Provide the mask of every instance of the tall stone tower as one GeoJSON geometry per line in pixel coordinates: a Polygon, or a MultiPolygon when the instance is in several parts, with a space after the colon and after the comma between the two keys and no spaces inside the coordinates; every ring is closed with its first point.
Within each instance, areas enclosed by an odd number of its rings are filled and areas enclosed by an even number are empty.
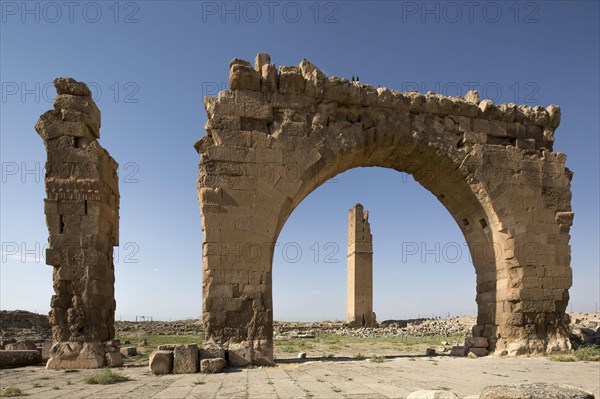
{"type": "Polygon", "coordinates": [[[362,204],[356,204],[353,208],[349,210],[348,221],[348,290],[347,321],[352,326],[376,327],[377,325],[375,313],[373,311],[373,260],[372,238],[368,216],[368,212],[364,210],[362,204]]]}
{"type": "Polygon", "coordinates": [[[44,207],[49,235],[49,244],[46,254],[46,263],[54,267],[53,284],[55,293],[52,297],[50,319],[54,344],[47,364],[47,368],[94,368],[119,364],[119,360],[107,342],[115,337],[114,318],[115,313],[113,247],[118,245],[119,231],[119,197],[117,171],[118,164],[98,142],[100,125],[100,112],[93,100],[89,88],[84,84],[69,78],[58,78],[53,81],[58,94],[54,103],[54,109],[43,114],[36,125],[36,130],[44,141],[47,152],[45,183],[47,196],[44,207]]]}

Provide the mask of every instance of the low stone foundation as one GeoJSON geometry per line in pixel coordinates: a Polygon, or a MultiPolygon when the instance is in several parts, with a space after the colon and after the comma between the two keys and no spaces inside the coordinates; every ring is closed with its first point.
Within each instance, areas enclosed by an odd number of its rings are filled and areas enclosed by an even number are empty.
{"type": "MultiPolygon", "coordinates": [[[[218,373],[225,367],[245,367],[253,364],[267,366],[273,366],[274,362],[265,356],[263,351],[267,348],[255,347],[250,342],[234,343],[228,345],[228,349],[212,341],[206,341],[200,348],[195,344],[167,344],[158,346],[157,350],[150,355],[149,364],[149,371],[156,375],[172,373],[176,374],[204,373],[218,373]]],[[[268,355],[272,357],[272,353],[268,355]]]]}
{"type": "Polygon", "coordinates": [[[21,367],[32,366],[39,364],[42,360],[40,351],[36,350],[0,350],[0,369],[5,368],[21,367]]]}

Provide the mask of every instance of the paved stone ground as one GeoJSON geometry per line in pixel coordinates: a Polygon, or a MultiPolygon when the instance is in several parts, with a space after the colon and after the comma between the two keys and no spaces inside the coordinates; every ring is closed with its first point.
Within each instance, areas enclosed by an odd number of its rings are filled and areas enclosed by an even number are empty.
{"type": "Polygon", "coordinates": [[[398,357],[382,363],[374,363],[368,360],[322,361],[281,364],[277,367],[248,369],[230,369],[225,373],[210,375],[197,374],[152,376],[145,367],[130,367],[114,370],[131,378],[131,381],[106,386],[85,384],[82,379],[97,372],[92,369],[69,373],[36,367],[23,368],[0,371],[0,387],[17,386],[30,398],[83,398],[87,399],[142,398],[168,399],[175,398],[225,398],[229,399],[246,398],[404,398],[411,392],[422,389],[448,389],[463,397],[477,397],[484,386],[495,384],[516,384],[538,382],[564,383],[580,387],[592,392],[600,399],[600,362],[578,362],[568,363],[554,362],[544,358],[529,358],[507,359],[491,357],[476,359],[440,357],[398,357]]]}

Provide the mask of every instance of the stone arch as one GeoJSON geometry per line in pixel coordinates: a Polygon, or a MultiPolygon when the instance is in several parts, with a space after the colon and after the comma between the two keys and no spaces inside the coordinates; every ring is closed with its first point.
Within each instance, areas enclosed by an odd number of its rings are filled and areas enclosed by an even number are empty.
{"type": "Polygon", "coordinates": [[[459,225],[469,247],[477,277],[478,320],[472,334],[491,338],[497,350],[516,354],[569,349],[566,309],[571,281],[569,231],[573,216],[570,205],[570,172],[565,166],[565,154],[552,152],[554,132],[560,121],[560,109],[555,106],[531,108],[512,104],[495,105],[489,100],[481,101],[475,91],[463,97],[446,97],[430,92],[425,95],[415,92],[401,93],[325,75],[306,59],[297,67],[281,67],[277,71],[267,54],[258,54],[254,68],[248,62],[235,59],[230,64],[230,90],[220,92],[218,98],[206,97],[207,133],[195,146],[201,156],[198,190],[203,226],[203,317],[207,337],[225,344],[241,344],[247,347],[255,364],[272,362],[272,305],[271,268],[275,242],[288,217],[305,197],[331,177],[357,166],[381,166],[412,174],[417,181],[439,199],[459,225]]]}

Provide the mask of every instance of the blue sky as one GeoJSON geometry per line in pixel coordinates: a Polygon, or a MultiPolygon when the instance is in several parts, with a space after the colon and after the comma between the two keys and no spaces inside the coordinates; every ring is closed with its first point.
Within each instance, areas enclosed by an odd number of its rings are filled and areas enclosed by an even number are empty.
{"type": "MultiPolygon", "coordinates": [[[[40,114],[51,108],[55,92],[49,84],[56,76],[70,76],[89,83],[102,113],[101,143],[120,164],[121,218],[121,246],[115,254],[117,318],[129,319],[142,314],[164,319],[199,317],[201,306],[201,228],[195,187],[199,157],[191,145],[205,134],[202,97],[228,85],[228,62],[235,57],[252,61],[257,52],[268,52],[276,65],[296,65],[306,57],[329,75],[348,77],[359,75],[363,82],[399,90],[434,91],[449,95],[463,94],[471,87],[497,103],[558,104],[562,109],[562,123],[556,133],[555,151],[568,153],[567,166],[575,172],[572,185],[575,220],[571,232],[573,280],[571,309],[592,312],[599,302],[599,36],[599,2],[592,1],[477,2],[347,1],[214,2],[210,1],[78,1],[69,6],[62,2],[2,1],[0,50],[1,110],[1,229],[0,308],[47,312],[52,291],[51,267],[45,265],[42,251],[48,237],[43,213],[45,148],[33,128],[40,114]]],[[[347,210],[359,201],[369,210],[374,239],[374,302],[378,320],[428,315],[475,314],[475,274],[458,227],[440,203],[408,175],[380,168],[361,168],[348,171],[320,187],[301,203],[284,227],[275,250],[273,271],[275,319],[285,320],[345,319],[347,210]]]]}

